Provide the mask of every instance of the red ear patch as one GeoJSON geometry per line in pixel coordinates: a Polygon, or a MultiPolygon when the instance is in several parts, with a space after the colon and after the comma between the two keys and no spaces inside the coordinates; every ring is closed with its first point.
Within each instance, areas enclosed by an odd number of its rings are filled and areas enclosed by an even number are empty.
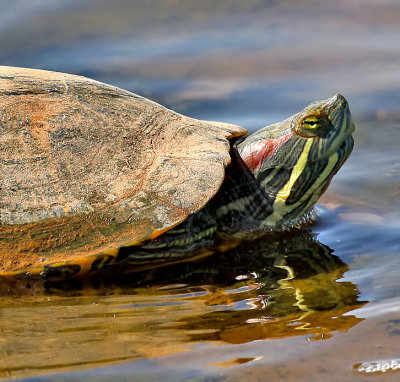
{"type": "Polygon", "coordinates": [[[242,159],[248,168],[252,171],[258,170],[265,159],[273,155],[283,143],[285,143],[292,135],[291,133],[276,139],[270,139],[257,141],[250,144],[245,147],[241,154],[242,159]]]}

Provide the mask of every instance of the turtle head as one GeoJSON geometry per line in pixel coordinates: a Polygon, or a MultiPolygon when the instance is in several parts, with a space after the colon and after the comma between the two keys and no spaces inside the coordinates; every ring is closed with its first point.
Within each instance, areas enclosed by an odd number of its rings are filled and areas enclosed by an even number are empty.
{"type": "Polygon", "coordinates": [[[283,121],[264,128],[251,135],[238,146],[238,150],[247,167],[251,170],[261,186],[273,204],[271,213],[262,225],[273,228],[294,226],[310,219],[313,206],[326,189],[333,177],[351,153],[353,146],[353,139],[351,135],[354,129],[349,108],[347,102],[343,96],[337,95],[329,99],[312,103],[299,113],[283,121]]]}

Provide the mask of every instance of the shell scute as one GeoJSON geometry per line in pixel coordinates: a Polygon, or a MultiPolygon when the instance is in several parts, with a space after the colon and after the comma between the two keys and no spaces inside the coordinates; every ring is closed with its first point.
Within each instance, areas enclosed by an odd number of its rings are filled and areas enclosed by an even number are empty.
{"type": "Polygon", "coordinates": [[[228,138],[247,133],[244,129],[236,126],[195,120],[181,115],[151,101],[124,90],[82,77],[45,71],[6,67],[0,67],[0,223],[0,272],[23,270],[55,262],[69,261],[102,253],[118,246],[140,241],[160,233],[184,220],[187,216],[201,208],[217,191],[224,178],[224,167],[230,162],[228,138]]]}

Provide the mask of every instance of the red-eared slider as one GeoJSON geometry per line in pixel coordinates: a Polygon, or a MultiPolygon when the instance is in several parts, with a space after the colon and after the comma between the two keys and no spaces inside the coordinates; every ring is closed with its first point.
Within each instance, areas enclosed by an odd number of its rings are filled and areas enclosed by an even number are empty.
{"type": "Polygon", "coordinates": [[[240,127],[222,123],[201,121],[183,116],[153,102],[124,90],[79,76],[36,70],[0,66],[0,153],[1,173],[0,196],[0,274],[42,273],[43,277],[56,276],[63,272],[80,273],[122,260],[160,259],[184,257],[188,252],[211,245],[217,237],[240,238],[294,226],[308,219],[311,209],[352,150],[353,142],[351,135],[354,129],[346,100],[340,95],[313,103],[297,114],[284,121],[264,128],[244,139],[247,130],[240,127]]]}

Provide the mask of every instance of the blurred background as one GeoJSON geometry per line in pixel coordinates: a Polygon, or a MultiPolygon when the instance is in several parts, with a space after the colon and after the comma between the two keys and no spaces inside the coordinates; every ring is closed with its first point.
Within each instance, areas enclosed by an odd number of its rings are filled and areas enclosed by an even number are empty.
{"type": "Polygon", "coordinates": [[[329,97],[338,92],[348,97],[355,115],[377,114],[382,115],[398,108],[400,101],[400,32],[399,28],[400,4],[397,0],[339,0],[335,1],[305,0],[221,0],[217,2],[212,0],[67,0],[1,0],[0,5],[0,64],[47,69],[84,75],[125,88],[158,101],[179,111],[203,119],[207,118],[242,124],[251,129],[265,125],[302,108],[311,101],[329,97]]]}

